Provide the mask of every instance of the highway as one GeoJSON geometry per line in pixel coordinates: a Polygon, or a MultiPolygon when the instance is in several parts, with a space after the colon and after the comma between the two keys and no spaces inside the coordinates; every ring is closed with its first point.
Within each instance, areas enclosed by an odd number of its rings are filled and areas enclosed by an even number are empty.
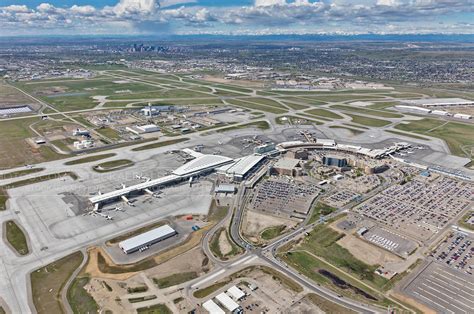
{"type": "MultiPolygon", "coordinates": [[[[275,241],[263,248],[258,248],[247,242],[242,236],[240,232],[240,226],[242,221],[242,217],[247,198],[246,190],[247,186],[245,182],[240,184],[238,192],[235,197],[235,210],[232,222],[230,228],[230,233],[233,240],[240,246],[260,259],[294,280],[311,291],[333,302],[341,305],[345,307],[361,313],[378,313],[384,310],[367,304],[360,303],[356,301],[341,297],[336,293],[313,282],[301,274],[287,266],[286,264],[278,259],[276,255],[278,248],[289,241],[296,238],[313,229],[319,222],[311,224],[302,223],[298,228],[288,234],[276,239],[275,241]]],[[[335,217],[346,209],[341,209],[327,216],[327,218],[335,217]]],[[[378,190],[372,192],[377,194],[378,190]]]]}

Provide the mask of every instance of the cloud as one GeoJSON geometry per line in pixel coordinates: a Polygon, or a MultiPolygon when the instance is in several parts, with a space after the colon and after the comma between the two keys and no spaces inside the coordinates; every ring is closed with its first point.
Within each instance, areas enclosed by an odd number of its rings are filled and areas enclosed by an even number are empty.
{"type": "Polygon", "coordinates": [[[155,13],[160,6],[158,1],[154,0],[121,0],[118,4],[111,8],[113,12],[119,16],[128,15],[136,15],[134,14],[143,15],[147,15],[155,13]]]}
{"type": "Polygon", "coordinates": [[[102,8],[90,5],[73,5],[69,7],[58,7],[46,2],[32,8],[22,4],[0,7],[0,29],[10,32],[20,29],[31,32],[48,32],[52,29],[62,30],[73,33],[94,32],[113,33],[158,32],[162,30],[188,33],[217,32],[236,33],[240,32],[269,33],[305,32],[310,33],[333,32],[401,32],[405,31],[415,32],[418,27],[422,31],[441,32],[470,31],[474,34],[474,29],[466,27],[456,21],[456,14],[473,12],[474,0],[365,0],[357,2],[350,0],[254,0],[253,5],[241,6],[202,6],[198,0],[118,0],[115,5],[102,8]]]}
{"type": "Polygon", "coordinates": [[[286,0],[255,0],[255,7],[273,6],[276,5],[284,5],[286,4],[286,0]]]}

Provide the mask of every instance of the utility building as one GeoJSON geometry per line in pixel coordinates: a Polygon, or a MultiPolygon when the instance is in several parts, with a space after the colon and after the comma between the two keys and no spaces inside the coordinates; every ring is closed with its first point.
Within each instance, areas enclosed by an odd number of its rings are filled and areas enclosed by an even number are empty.
{"type": "Polygon", "coordinates": [[[177,234],[177,233],[173,228],[168,225],[162,226],[141,234],[123,241],[119,243],[119,247],[122,249],[125,254],[129,254],[140,250],[145,249],[154,244],[171,237],[177,234]]]}

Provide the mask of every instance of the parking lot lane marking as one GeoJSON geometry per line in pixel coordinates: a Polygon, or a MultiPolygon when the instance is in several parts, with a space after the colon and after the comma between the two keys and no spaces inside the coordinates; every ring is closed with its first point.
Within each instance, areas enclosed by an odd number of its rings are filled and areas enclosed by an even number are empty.
{"type": "Polygon", "coordinates": [[[444,306],[434,301],[433,301],[427,297],[421,294],[416,291],[413,292],[413,293],[424,299],[426,299],[428,303],[432,303],[437,305],[439,307],[446,311],[454,314],[456,312],[454,312],[450,310],[444,306]]]}
{"type": "MultiPolygon", "coordinates": [[[[419,288],[419,289],[435,298],[444,302],[458,309],[463,312],[466,312],[467,314],[467,311],[459,307],[452,303],[442,299],[436,295],[420,287],[419,288]]],[[[441,292],[428,286],[427,287],[432,289],[433,290],[437,292],[441,292]]],[[[450,299],[452,299],[451,297],[450,299]]]]}
{"type": "MultiPolygon", "coordinates": [[[[471,300],[461,295],[450,290],[446,287],[440,285],[427,279],[425,280],[429,282],[434,285],[435,285],[448,292],[450,292],[454,294],[456,294],[457,297],[460,297],[464,299],[469,302],[473,302],[471,300]]],[[[467,307],[468,308],[472,307],[458,300],[448,296],[447,297],[452,299],[467,307]]],[[[442,293],[442,291],[435,291],[442,293]]],[[[428,287],[427,285],[423,283],[423,285],[427,286],[428,287]]],[[[431,289],[435,290],[434,288],[431,289]]]]}
{"type": "MultiPolygon", "coordinates": [[[[462,281],[468,284],[473,286],[474,287],[474,284],[461,278],[451,274],[452,273],[447,272],[443,270],[440,271],[446,274],[451,276],[452,277],[456,278],[456,280],[462,281]]],[[[448,280],[452,281],[457,284],[463,287],[464,288],[474,291],[474,288],[470,288],[471,287],[464,286],[461,284],[456,282],[451,278],[444,276],[440,273],[438,273],[438,275],[448,280]]]]}

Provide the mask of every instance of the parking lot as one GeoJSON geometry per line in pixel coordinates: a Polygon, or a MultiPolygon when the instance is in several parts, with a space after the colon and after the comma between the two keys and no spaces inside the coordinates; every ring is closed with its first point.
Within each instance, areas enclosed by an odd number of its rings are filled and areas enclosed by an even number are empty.
{"type": "Polygon", "coordinates": [[[340,207],[344,206],[357,199],[361,197],[361,195],[357,193],[347,190],[343,190],[332,194],[324,198],[324,202],[330,206],[335,207],[340,207]]]}
{"type": "Polygon", "coordinates": [[[473,271],[474,273],[474,262],[472,258],[474,255],[474,244],[473,246],[474,239],[462,233],[452,233],[429,255],[439,262],[461,271],[465,273],[469,277],[474,278],[473,271]]]}
{"type": "Polygon", "coordinates": [[[307,215],[311,204],[315,197],[319,194],[320,190],[315,184],[307,184],[295,182],[291,179],[278,178],[280,179],[272,179],[264,181],[258,185],[250,204],[251,209],[272,214],[278,216],[283,216],[289,218],[296,216],[307,215]]]}
{"type": "Polygon", "coordinates": [[[462,273],[448,266],[443,265],[437,262],[432,262],[417,276],[405,287],[405,292],[415,299],[440,313],[471,313],[474,306],[474,278],[470,276],[467,277],[462,273]]]}
{"type": "Polygon", "coordinates": [[[361,205],[355,208],[356,212],[375,220],[381,222],[397,231],[422,241],[426,241],[442,229],[454,218],[467,208],[474,199],[474,189],[472,184],[441,176],[428,180],[419,176],[402,185],[395,185],[390,187],[361,205]]]}
{"type": "Polygon", "coordinates": [[[414,242],[404,238],[387,230],[377,227],[375,227],[364,233],[363,238],[367,241],[373,244],[383,248],[404,258],[406,258],[409,254],[415,250],[417,246],[414,242]]]}

